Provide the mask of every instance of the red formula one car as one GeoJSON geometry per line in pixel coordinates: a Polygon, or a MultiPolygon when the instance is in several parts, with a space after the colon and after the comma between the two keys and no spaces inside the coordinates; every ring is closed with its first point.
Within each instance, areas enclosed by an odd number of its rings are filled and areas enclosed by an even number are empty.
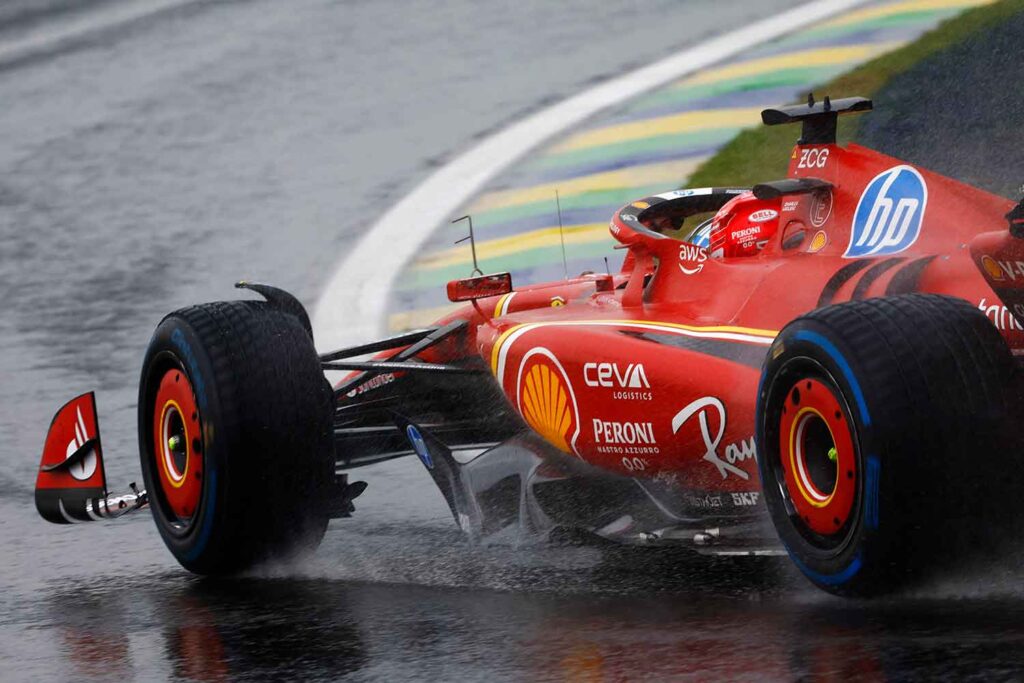
{"type": "Polygon", "coordinates": [[[318,356],[307,316],[295,298],[277,288],[242,283],[267,299],[194,305],[165,316],[150,342],[139,386],[139,440],[145,490],[114,496],[106,490],[93,394],[78,396],[57,413],[46,442],[36,492],[38,511],[53,523],[102,519],[149,506],[167,546],[184,567],[202,574],[235,573],[261,561],[316,546],[330,518],[348,516],[365,483],[349,481],[344,471],[415,453],[436,481],[462,531],[476,539],[514,529],[543,535],[565,529],[625,544],[683,544],[705,554],[786,554],[813,583],[836,594],[869,595],[890,590],[961,558],[982,556],[1015,530],[1020,469],[1008,459],[1016,441],[1018,374],[1015,356],[1024,346],[1024,206],[861,147],[836,145],[837,115],[871,109],[868,99],[826,101],[765,110],[765,124],[802,123],[787,178],[747,188],[682,189],[636,201],[615,213],[609,228],[626,253],[621,270],[513,290],[508,273],[450,282],[449,298],[470,303],[428,329],[318,356]],[[689,218],[714,214],[692,242],[671,236],[689,218]],[[323,371],[350,370],[348,378],[332,388],[323,371]]]}

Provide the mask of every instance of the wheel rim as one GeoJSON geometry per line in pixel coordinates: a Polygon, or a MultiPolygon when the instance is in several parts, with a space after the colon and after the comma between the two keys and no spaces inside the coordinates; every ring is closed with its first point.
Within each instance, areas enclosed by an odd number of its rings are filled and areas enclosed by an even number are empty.
{"type": "Polygon", "coordinates": [[[189,525],[201,501],[203,468],[201,419],[191,384],[183,371],[176,367],[167,370],[160,379],[154,403],[152,431],[154,442],[154,463],[165,508],[179,525],[189,525]]]}
{"type": "Polygon", "coordinates": [[[831,537],[841,534],[850,518],[857,492],[857,455],[848,418],[843,408],[844,403],[835,388],[815,378],[801,378],[791,384],[782,407],[779,423],[779,450],[785,490],[793,508],[793,515],[807,528],[820,536],[831,537]]]}

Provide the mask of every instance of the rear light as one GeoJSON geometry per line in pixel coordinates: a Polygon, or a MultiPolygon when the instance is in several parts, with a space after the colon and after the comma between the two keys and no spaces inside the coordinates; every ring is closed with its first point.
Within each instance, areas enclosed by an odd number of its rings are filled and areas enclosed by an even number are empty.
{"type": "Polygon", "coordinates": [[[511,274],[506,272],[465,279],[449,281],[447,285],[447,294],[450,301],[455,302],[468,301],[505,294],[513,292],[511,274]]]}

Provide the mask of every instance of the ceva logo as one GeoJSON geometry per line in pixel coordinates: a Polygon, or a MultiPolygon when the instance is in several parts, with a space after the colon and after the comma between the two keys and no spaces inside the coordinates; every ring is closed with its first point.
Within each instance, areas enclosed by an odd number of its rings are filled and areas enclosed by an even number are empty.
{"type": "Polygon", "coordinates": [[[639,363],[635,364],[627,364],[624,371],[620,371],[619,365],[615,363],[600,363],[590,362],[583,365],[583,373],[585,384],[592,387],[623,388],[651,388],[643,365],[639,363]]]}
{"type": "Polygon", "coordinates": [[[927,202],[927,187],[923,178],[917,170],[907,165],[902,165],[890,169],[876,176],[866,187],[859,201],[854,217],[849,245],[843,257],[881,256],[902,252],[913,244],[919,236],[927,202]]]}

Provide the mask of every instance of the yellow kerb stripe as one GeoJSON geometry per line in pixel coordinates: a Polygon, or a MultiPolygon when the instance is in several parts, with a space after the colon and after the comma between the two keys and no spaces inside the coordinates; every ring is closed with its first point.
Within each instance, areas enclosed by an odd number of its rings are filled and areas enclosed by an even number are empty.
{"type": "Polygon", "coordinates": [[[995,0],[909,0],[878,7],[873,7],[851,12],[831,21],[819,25],[815,28],[829,28],[859,23],[906,13],[949,10],[974,7],[991,4],[995,0]]]}
{"type": "Polygon", "coordinates": [[[470,214],[517,205],[545,201],[550,201],[553,215],[555,211],[555,190],[562,198],[593,191],[626,190],[630,188],[665,183],[667,187],[678,187],[703,161],[705,157],[694,157],[680,160],[641,165],[523,188],[488,193],[484,195],[470,207],[470,214]]]}
{"type": "Polygon", "coordinates": [[[750,126],[759,122],[760,107],[733,108],[693,111],[608,126],[585,131],[571,136],[564,142],[552,148],[553,154],[663,135],[667,135],[721,128],[750,126]]]}
{"type": "MultiPolygon", "coordinates": [[[[675,134],[732,126],[741,127],[758,123],[761,107],[720,109],[687,112],[604,127],[582,132],[572,136],[552,149],[552,153],[581,149],[662,135],[675,134]]],[[[680,87],[706,84],[790,68],[859,62],[894,49],[899,43],[864,44],[799,51],[757,59],[708,70],[679,82],[680,87]]]]}
{"type": "MultiPolygon", "coordinates": [[[[477,252],[479,260],[496,258],[537,248],[558,246],[561,242],[558,226],[553,226],[510,236],[477,242],[477,252]]],[[[427,254],[415,261],[412,268],[420,271],[435,269],[471,262],[471,251],[469,246],[451,248],[427,254]]],[[[607,222],[600,223],[564,226],[565,245],[592,243],[611,239],[607,222]]]]}
{"type": "Polygon", "coordinates": [[[706,71],[684,80],[679,84],[687,86],[711,83],[786,69],[813,66],[822,66],[864,61],[873,56],[895,49],[900,43],[889,42],[885,43],[869,43],[791,52],[729,65],[706,71]]]}

